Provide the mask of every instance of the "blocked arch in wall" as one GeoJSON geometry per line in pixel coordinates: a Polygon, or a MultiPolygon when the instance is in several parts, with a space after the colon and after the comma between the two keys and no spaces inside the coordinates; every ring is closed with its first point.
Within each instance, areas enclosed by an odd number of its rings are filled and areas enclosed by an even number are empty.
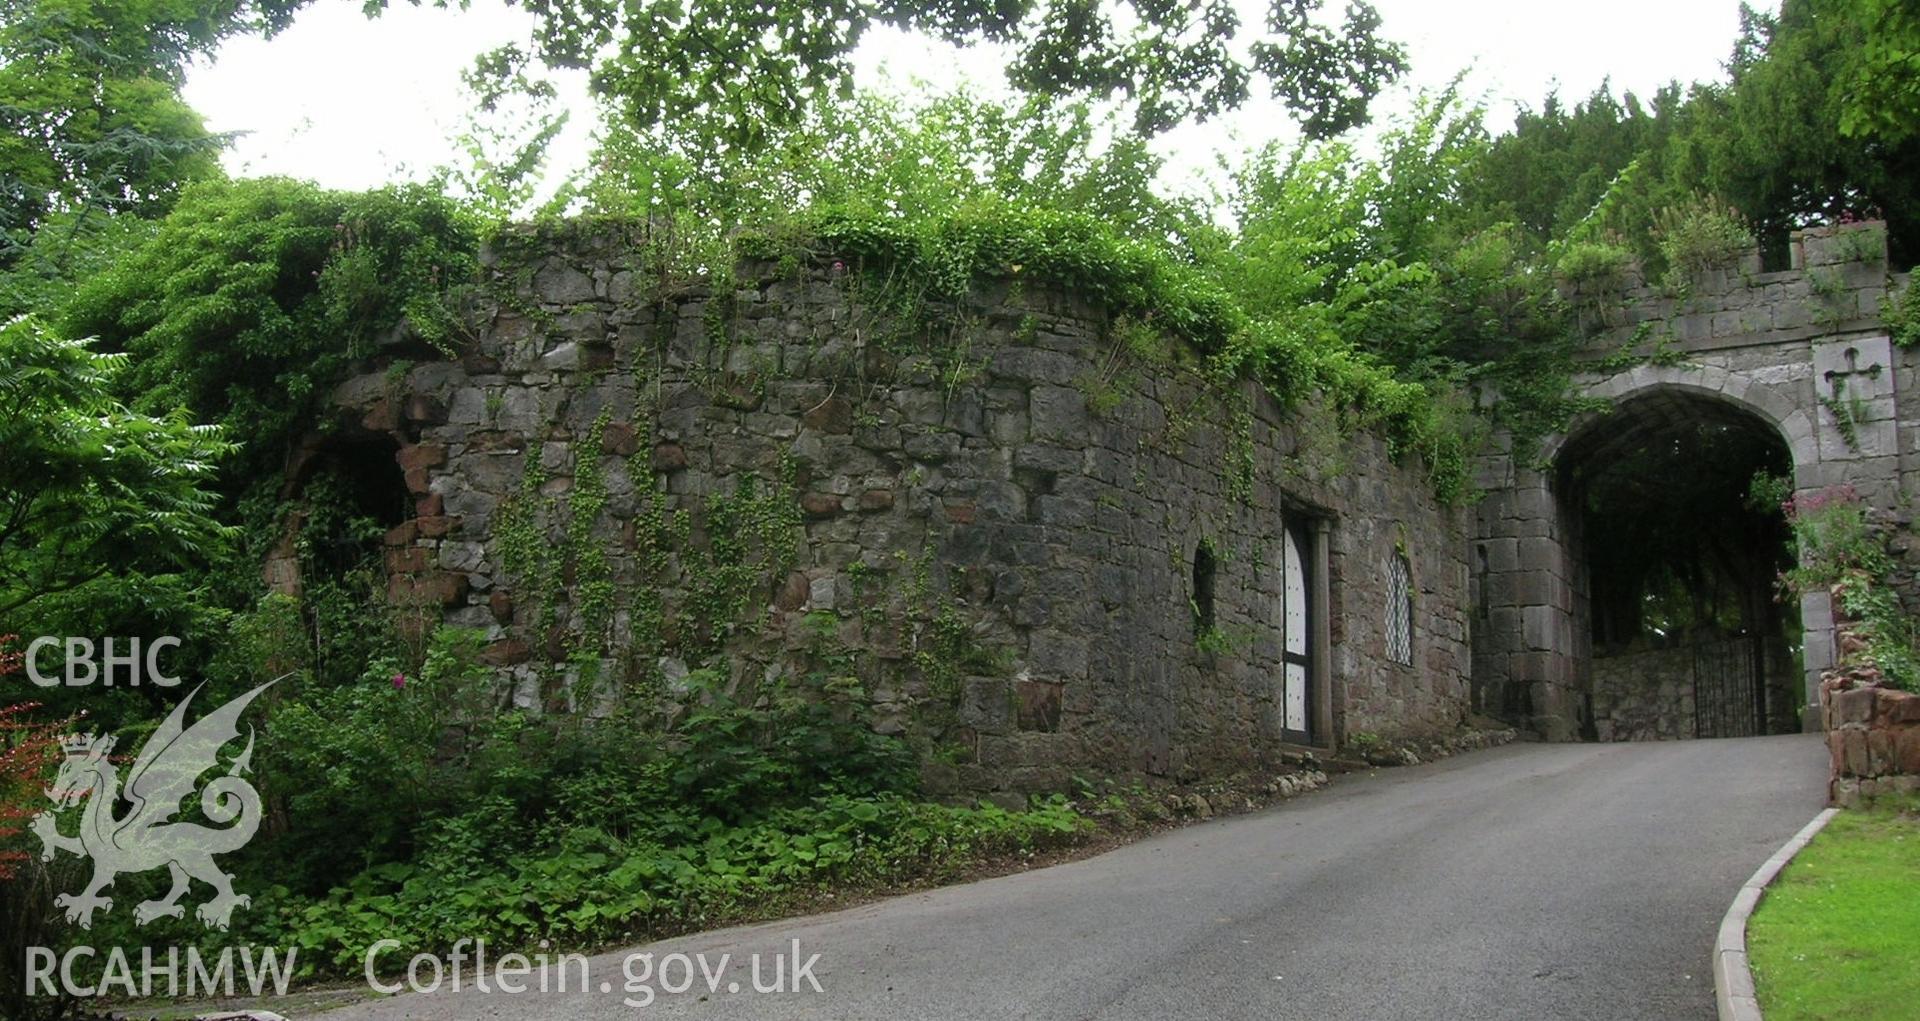
{"type": "Polygon", "coordinates": [[[384,548],[380,540],[354,542],[353,548],[328,549],[323,546],[308,550],[310,563],[303,563],[297,546],[311,515],[309,488],[318,477],[329,474],[346,482],[343,491],[352,501],[351,513],[391,531],[417,517],[416,495],[398,456],[403,447],[392,434],[361,428],[345,427],[304,437],[289,459],[278,498],[289,510],[280,521],[280,535],[266,559],[263,574],[269,591],[298,596],[309,580],[302,575],[311,568],[339,571],[372,554],[381,554],[387,575],[418,573],[419,568],[406,569],[406,559],[394,548],[390,531],[384,548]]]}

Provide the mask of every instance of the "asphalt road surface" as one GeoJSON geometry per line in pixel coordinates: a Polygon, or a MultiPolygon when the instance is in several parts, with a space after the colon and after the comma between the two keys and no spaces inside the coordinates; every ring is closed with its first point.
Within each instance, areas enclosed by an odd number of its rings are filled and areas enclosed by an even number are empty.
{"type": "Polygon", "coordinates": [[[1260,813],[1185,828],[1084,861],[799,919],[707,933],[593,958],[585,990],[576,966],[567,992],[479,993],[466,977],[461,993],[405,994],[324,1014],[325,1021],[683,1019],[1313,1019],[1317,1021],[1556,1021],[1709,1020],[1714,1014],[1709,955],[1720,916],[1750,873],[1823,807],[1825,760],[1817,737],[1785,737],[1636,744],[1511,746],[1423,766],[1338,778],[1332,787],[1260,813]],[[790,988],[795,966],[818,954],[798,992],[754,992],[750,955],[761,954],[761,986],[772,984],[776,953],[790,956],[798,939],[799,957],[778,962],[790,988]]]}

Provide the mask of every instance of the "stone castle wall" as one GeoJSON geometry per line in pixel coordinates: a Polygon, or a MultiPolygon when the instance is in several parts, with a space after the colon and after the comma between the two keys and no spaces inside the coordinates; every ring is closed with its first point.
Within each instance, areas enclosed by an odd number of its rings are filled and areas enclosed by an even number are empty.
{"type": "MultiPolygon", "coordinates": [[[[739,698],[820,673],[857,678],[874,703],[875,727],[914,739],[935,788],[1034,790],[1067,786],[1075,772],[1135,771],[1186,778],[1276,763],[1281,740],[1281,538],[1286,522],[1309,519],[1325,529],[1329,673],[1323,747],[1350,733],[1432,733],[1458,724],[1468,703],[1466,512],[1437,504],[1420,466],[1392,464],[1378,439],[1337,437],[1318,408],[1286,412],[1255,386],[1210,386],[1180,350],[1143,355],[1136,333],[1074,295],[1013,280],[983,282],[967,303],[914,321],[890,313],[871,276],[826,259],[807,266],[741,265],[729,283],[662,293],[620,239],[529,239],[494,252],[469,352],[456,362],[398,348],[334,392],[342,424],[309,443],[308,458],[344,442],[390,449],[414,511],[387,534],[391,595],[487,636],[487,658],[511,676],[522,704],[599,713],[634,691],[671,701],[703,667],[739,698]],[[1403,666],[1386,655],[1389,563],[1403,552],[1412,568],[1413,662],[1403,666]],[[1196,553],[1211,553],[1214,627],[1197,628],[1196,553]]],[[[268,567],[281,588],[300,583],[290,554],[268,567]]]]}
{"type": "Polygon", "coordinates": [[[1694,650],[1687,645],[1634,648],[1595,658],[1592,669],[1592,698],[1596,737],[1600,741],[1667,740],[1695,737],[1695,694],[1692,678],[1694,650]]]}
{"type": "Polygon", "coordinates": [[[1682,293],[1646,280],[1638,267],[1630,267],[1620,281],[1569,291],[1568,297],[1579,310],[1593,350],[1605,352],[1629,346],[1664,344],[1694,353],[1759,347],[1790,348],[1823,336],[1877,331],[1889,291],[1901,288],[1903,281],[1889,272],[1884,223],[1868,222],[1796,231],[1791,243],[1791,265],[1785,270],[1763,271],[1759,254],[1751,251],[1732,263],[1694,275],[1682,293]]]}

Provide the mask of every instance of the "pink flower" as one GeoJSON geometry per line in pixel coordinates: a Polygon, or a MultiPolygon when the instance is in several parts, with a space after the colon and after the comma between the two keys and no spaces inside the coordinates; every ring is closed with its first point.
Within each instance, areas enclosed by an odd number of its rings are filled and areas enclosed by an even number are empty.
{"type": "Polygon", "coordinates": [[[396,673],[392,678],[392,683],[395,690],[400,690],[404,688],[406,681],[404,674],[396,673]]]}

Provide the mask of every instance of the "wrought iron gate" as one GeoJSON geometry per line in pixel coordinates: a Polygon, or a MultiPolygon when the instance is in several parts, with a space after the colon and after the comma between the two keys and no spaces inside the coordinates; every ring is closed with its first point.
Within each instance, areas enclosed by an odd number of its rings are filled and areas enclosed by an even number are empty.
{"type": "Polygon", "coordinates": [[[1699,641],[1693,647],[1693,671],[1695,736],[1699,738],[1757,736],[1765,733],[1765,711],[1764,660],[1756,654],[1758,644],[1752,636],[1736,636],[1717,641],[1699,641]]]}

